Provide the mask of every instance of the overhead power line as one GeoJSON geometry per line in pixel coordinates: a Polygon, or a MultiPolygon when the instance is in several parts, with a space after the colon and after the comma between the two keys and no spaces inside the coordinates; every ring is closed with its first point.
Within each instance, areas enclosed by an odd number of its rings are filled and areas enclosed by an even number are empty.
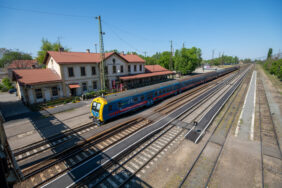
{"type": "Polygon", "coordinates": [[[93,18],[94,16],[81,15],[67,14],[57,13],[53,12],[49,12],[37,10],[31,9],[25,9],[12,7],[0,5],[0,8],[3,8],[17,11],[26,12],[34,13],[39,14],[51,15],[60,16],[71,17],[86,18],[93,18]]]}

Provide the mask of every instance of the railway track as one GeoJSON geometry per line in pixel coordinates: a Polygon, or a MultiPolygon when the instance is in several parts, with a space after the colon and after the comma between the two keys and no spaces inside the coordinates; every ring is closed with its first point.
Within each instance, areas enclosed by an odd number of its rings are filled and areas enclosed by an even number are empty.
{"type": "MultiPolygon", "coordinates": [[[[81,135],[98,127],[98,126],[91,122],[91,123],[86,124],[76,128],[68,130],[64,132],[50,137],[41,141],[36,142],[28,146],[18,149],[14,150],[14,155],[17,161],[19,162],[25,160],[43,152],[54,149],[54,150],[59,146],[71,141],[73,139],[79,139],[83,140],[82,136],[81,135]]],[[[182,96],[174,100],[164,104],[160,107],[157,107],[156,112],[166,112],[163,114],[165,114],[172,109],[174,109],[178,107],[184,103],[191,98],[191,96],[196,94],[198,95],[204,92],[217,83],[223,80],[228,76],[231,76],[229,75],[225,75],[225,76],[218,78],[215,80],[211,82],[206,83],[200,86],[187,91],[185,93],[181,94],[182,96]]],[[[44,160],[45,158],[41,159],[44,160]]],[[[40,159],[39,162],[41,161],[40,159]]]]}
{"type": "MultiPolygon", "coordinates": [[[[184,103],[188,101],[191,96],[195,94],[199,95],[203,93],[220,82],[221,82],[232,74],[234,74],[235,73],[231,73],[218,78],[212,81],[204,83],[201,85],[188,90],[175,99],[168,101],[170,102],[165,102],[164,105],[161,106],[156,108],[155,111],[159,113],[166,114],[170,112],[172,110],[180,106],[184,103]]],[[[236,70],[235,72],[237,72],[236,70]]]]}
{"type": "Polygon", "coordinates": [[[250,80],[250,72],[242,82],[246,84],[241,84],[235,94],[228,106],[226,110],[216,125],[203,147],[198,154],[184,177],[179,186],[180,187],[194,186],[199,187],[207,187],[210,181],[216,167],[219,159],[222,153],[228,135],[234,122],[238,118],[240,107],[244,103],[244,99],[248,89],[247,84],[250,80]],[[207,154],[212,149],[213,153],[211,157],[210,154],[208,160],[206,157],[207,154]],[[197,181],[197,179],[201,179],[201,181],[197,181]],[[201,170],[204,168],[206,170],[201,170]]]}
{"type": "MultiPolygon", "coordinates": [[[[97,173],[88,176],[79,184],[75,186],[80,187],[119,187],[128,186],[126,187],[134,186],[135,181],[130,181],[139,175],[138,174],[141,170],[143,174],[146,170],[143,168],[149,164],[153,164],[157,157],[161,153],[163,154],[165,150],[178,140],[183,139],[187,131],[171,124],[170,124],[161,131],[161,132],[154,136],[135,150],[130,152],[130,154],[120,160],[122,161],[113,161],[109,168],[105,168],[104,172],[101,172],[100,176],[97,176],[97,173]]],[[[193,124],[190,124],[190,130],[192,130],[194,126],[193,124]]],[[[198,118],[202,114],[198,114],[194,120],[198,118]]],[[[185,116],[179,117],[182,121],[185,117],[185,116]]],[[[192,112],[195,110],[193,108],[189,110],[192,112]]],[[[196,107],[198,108],[202,105],[200,104],[196,107]]]]}
{"type": "MultiPolygon", "coordinates": [[[[82,147],[77,150],[73,150],[74,148],[69,150],[64,152],[64,154],[59,154],[48,160],[48,162],[44,161],[44,163],[38,164],[34,166],[24,170],[24,175],[25,173],[26,180],[19,185],[19,187],[26,186],[39,186],[44,184],[44,183],[49,181],[60,174],[78,165],[84,161],[95,156],[106,149],[118,142],[124,138],[132,134],[138,130],[145,127],[144,125],[147,125],[151,122],[146,122],[145,124],[135,129],[134,126],[136,125],[131,125],[129,129],[134,130],[130,133],[131,132],[124,133],[122,138],[118,140],[114,141],[108,141],[104,139],[101,139],[101,142],[105,143],[109,142],[107,146],[98,146],[97,138],[88,139],[87,144],[82,143],[75,147],[75,148],[82,147]]],[[[121,131],[119,129],[115,129],[112,134],[104,137],[110,138],[114,138],[114,135],[121,131]]]]}
{"type": "Polygon", "coordinates": [[[277,186],[281,185],[282,175],[282,156],[277,135],[276,131],[270,110],[269,104],[266,95],[264,87],[261,79],[258,79],[257,82],[258,101],[259,117],[258,116],[259,122],[260,133],[261,149],[261,157],[262,187],[277,186]],[[277,165],[271,165],[275,163],[277,165]]]}
{"type": "Polygon", "coordinates": [[[66,142],[91,130],[92,130],[97,127],[99,127],[92,122],[87,124],[86,124],[76,128],[68,130],[62,133],[54,135],[48,138],[34,143],[25,147],[24,147],[14,150],[14,155],[17,161],[20,161],[33,156],[48,149],[53,149],[53,148],[63,144],[66,142]]]}
{"type": "Polygon", "coordinates": [[[100,153],[104,150],[118,142],[127,136],[132,134],[141,128],[151,123],[147,120],[139,118],[140,119],[133,120],[127,123],[128,124],[119,125],[119,128],[116,127],[106,132],[103,132],[89,139],[84,143],[79,144],[70,149],[51,157],[49,159],[37,164],[23,170],[23,172],[25,179],[19,186],[20,187],[32,186],[33,187],[39,186],[66,171],[69,170],[82,162],[100,153]]]}

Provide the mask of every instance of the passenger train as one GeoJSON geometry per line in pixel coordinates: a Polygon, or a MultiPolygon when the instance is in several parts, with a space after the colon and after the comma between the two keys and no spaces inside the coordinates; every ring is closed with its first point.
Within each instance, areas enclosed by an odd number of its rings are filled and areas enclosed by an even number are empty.
{"type": "Polygon", "coordinates": [[[228,68],[222,69],[219,70],[203,74],[187,78],[176,80],[166,82],[149,86],[144,87],[115,94],[109,95],[105,97],[98,97],[93,99],[90,110],[94,120],[100,124],[108,120],[129,112],[135,110],[139,109],[143,107],[152,105],[156,102],[164,99],[171,96],[176,95],[184,91],[224,75],[234,71],[238,69],[238,67],[232,67],[228,68]]]}

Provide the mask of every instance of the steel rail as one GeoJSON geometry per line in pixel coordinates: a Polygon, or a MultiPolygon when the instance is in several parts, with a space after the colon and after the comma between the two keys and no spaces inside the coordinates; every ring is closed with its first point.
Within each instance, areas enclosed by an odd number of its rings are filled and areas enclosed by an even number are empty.
{"type": "MultiPolygon", "coordinates": [[[[239,92],[239,90],[238,89],[234,97],[230,103],[228,105],[226,110],[222,116],[219,121],[216,125],[208,139],[200,152],[194,161],[186,174],[178,187],[182,187],[188,177],[194,168],[198,161],[202,155],[203,152],[210,141],[215,132],[220,124],[224,119],[227,113],[228,113],[231,106],[234,102],[239,92]]],[[[240,90],[242,87],[242,83],[240,86],[240,90]]],[[[230,130],[231,125],[228,130],[228,133],[230,130]]],[[[245,89],[244,93],[246,91],[246,87],[245,89]]],[[[239,107],[238,105],[237,110],[239,107]]],[[[232,123],[234,120],[233,118],[232,123]]],[[[241,100],[242,102],[242,99],[241,100]]],[[[226,141],[226,138],[225,139],[226,141]]]]}

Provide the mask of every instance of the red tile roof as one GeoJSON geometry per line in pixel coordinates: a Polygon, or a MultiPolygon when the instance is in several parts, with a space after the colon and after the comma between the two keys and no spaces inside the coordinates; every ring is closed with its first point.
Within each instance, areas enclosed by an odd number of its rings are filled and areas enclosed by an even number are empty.
{"type": "Polygon", "coordinates": [[[150,73],[154,72],[158,72],[169,71],[169,70],[165,68],[160,65],[146,65],[144,66],[147,73],[148,72],[152,72],[150,73]]]}
{"type": "Polygon", "coordinates": [[[131,54],[118,54],[128,62],[131,63],[145,63],[145,60],[138,56],[139,55],[131,54]]]}
{"type": "MultiPolygon", "coordinates": [[[[47,58],[49,55],[53,57],[58,64],[67,64],[86,63],[98,63],[102,60],[101,59],[100,53],[96,53],[80,52],[64,52],[52,51],[48,51],[44,62],[46,63],[47,58]]],[[[144,60],[137,55],[130,54],[130,55],[119,54],[115,52],[108,52],[110,53],[105,53],[105,60],[114,54],[115,54],[119,56],[129,63],[133,63],[138,62],[145,63],[145,60],[144,60]]]]}
{"type": "Polygon", "coordinates": [[[14,60],[8,67],[8,69],[14,69],[18,68],[19,69],[32,68],[32,65],[34,65],[38,62],[35,60],[14,60]]]}
{"type": "Polygon", "coordinates": [[[13,71],[14,73],[14,75],[17,81],[22,84],[31,85],[42,84],[47,83],[60,82],[62,81],[59,75],[51,70],[52,69],[17,69],[13,71]]]}
{"type": "Polygon", "coordinates": [[[164,75],[169,75],[174,73],[171,71],[162,71],[164,72],[159,72],[149,73],[139,74],[130,76],[126,76],[120,77],[120,79],[125,81],[128,80],[139,79],[144,78],[157,76],[164,75]]]}

